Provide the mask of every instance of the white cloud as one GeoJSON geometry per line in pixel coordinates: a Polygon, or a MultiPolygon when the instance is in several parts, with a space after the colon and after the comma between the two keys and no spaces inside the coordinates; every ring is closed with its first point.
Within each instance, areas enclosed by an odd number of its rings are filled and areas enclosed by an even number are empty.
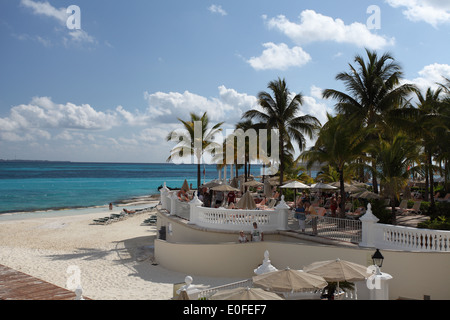
{"type": "MultiPolygon", "coordinates": [[[[51,5],[48,1],[42,2],[35,1],[31,0],[21,0],[21,5],[32,10],[33,14],[48,17],[53,19],[57,21],[62,28],[61,30],[67,30],[67,36],[63,36],[62,39],[63,43],[66,47],[70,44],[80,45],[81,44],[96,44],[97,42],[94,37],[90,35],[84,30],[70,30],[66,28],[66,23],[68,18],[70,14],[67,13],[67,8],[60,8],[58,9],[51,5]]],[[[44,46],[48,46],[52,43],[46,39],[36,35],[36,40],[43,44],[44,46]]]]}
{"type": "Polygon", "coordinates": [[[246,61],[256,70],[269,70],[267,69],[285,70],[291,67],[300,67],[306,64],[311,60],[311,56],[307,53],[300,47],[296,46],[291,49],[287,45],[283,43],[279,44],[275,44],[271,42],[262,44],[266,49],[262,52],[261,56],[257,57],[253,57],[246,61]]]}
{"type": "Polygon", "coordinates": [[[389,5],[395,8],[401,7],[405,9],[402,12],[406,17],[409,20],[414,22],[423,21],[431,25],[436,28],[439,24],[448,23],[450,22],[450,2],[442,0],[385,0],[389,5]]]}
{"type": "Polygon", "coordinates": [[[31,0],[21,0],[21,4],[24,6],[33,10],[33,13],[37,15],[41,15],[53,18],[57,20],[62,24],[66,24],[67,17],[66,8],[62,8],[58,9],[54,7],[48,2],[47,1],[43,2],[38,2],[31,0]]]}
{"type": "Polygon", "coordinates": [[[241,117],[242,113],[256,103],[256,98],[236,91],[232,89],[228,89],[224,86],[219,86],[219,98],[214,97],[209,98],[186,91],[182,93],[176,92],[171,92],[167,93],[161,92],[151,93],[145,92],[144,96],[148,103],[148,108],[147,113],[151,119],[157,119],[159,122],[170,123],[176,122],[176,118],[189,119],[191,111],[197,114],[207,112],[211,122],[216,122],[225,121],[234,123],[241,117]]]}
{"type": "Polygon", "coordinates": [[[418,72],[419,77],[417,77],[411,80],[404,80],[404,83],[412,83],[416,85],[420,90],[423,94],[429,87],[435,90],[439,87],[438,83],[442,83],[442,84],[446,82],[444,78],[450,78],[450,65],[446,64],[441,64],[435,63],[426,66],[418,72]]]}
{"type": "MultiPolygon", "coordinates": [[[[9,116],[5,118],[0,118],[0,131],[9,133],[9,139],[14,138],[14,134],[25,133],[24,137],[28,137],[27,134],[32,133],[41,137],[50,138],[50,134],[44,130],[55,129],[103,130],[107,130],[118,124],[119,120],[116,114],[97,111],[88,104],[84,104],[79,106],[72,103],[61,104],[57,104],[47,97],[36,97],[28,104],[24,104],[12,107],[9,116]]],[[[68,132],[60,134],[59,138],[66,139],[70,139],[68,132]]]]}
{"type": "Polygon", "coordinates": [[[391,45],[395,42],[393,38],[389,38],[371,33],[365,24],[357,22],[347,25],[340,19],[336,19],[317,13],[312,10],[303,10],[300,15],[300,23],[290,22],[284,15],[280,15],[267,21],[267,27],[277,29],[287,36],[297,44],[304,44],[321,41],[331,41],[339,43],[346,43],[356,45],[359,47],[366,47],[372,49],[379,49],[391,45]]]}
{"type": "Polygon", "coordinates": [[[211,5],[208,9],[210,12],[219,14],[223,16],[226,16],[227,14],[227,12],[223,9],[221,5],[217,5],[213,4],[214,5],[211,5]]]}

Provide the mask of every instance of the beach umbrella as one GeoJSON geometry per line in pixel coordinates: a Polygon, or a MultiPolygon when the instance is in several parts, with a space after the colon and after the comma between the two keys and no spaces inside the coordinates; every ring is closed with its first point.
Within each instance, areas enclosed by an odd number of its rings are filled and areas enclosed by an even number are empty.
{"type": "Polygon", "coordinates": [[[244,186],[253,187],[257,187],[265,185],[261,182],[254,180],[250,180],[252,181],[248,181],[244,183],[244,186]]]}
{"type": "Polygon", "coordinates": [[[379,195],[374,193],[367,190],[365,190],[352,194],[352,197],[356,198],[369,199],[379,199],[380,197],[379,195]]]}
{"type": "Polygon", "coordinates": [[[337,187],[327,184],[321,183],[323,182],[320,182],[310,185],[311,189],[326,190],[334,190],[338,189],[337,187]]]}
{"type": "Polygon", "coordinates": [[[256,204],[254,200],[252,195],[251,195],[250,191],[247,191],[238,202],[236,205],[236,208],[243,209],[247,209],[251,210],[256,209],[256,204]]]}
{"type": "Polygon", "coordinates": [[[331,260],[315,262],[303,268],[305,272],[321,276],[329,282],[337,282],[337,292],[339,292],[339,282],[346,281],[350,282],[363,280],[373,275],[369,268],[358,264],[343,260],[338,259],[334,260],[331,260]]]}
{"type": "Polygon", "coordinates": [[[365,266],[343,260],[337,259],[335,260],[331,260],[315,262],[303,268],[306,273],[322,276],[325,280],[331,282],[350,281],[358,281],[366,279],[372,275],[371,271],[365,266]]]}
{"type": "Polygon", "coordinates": [[[190,190],[187,180],[185,179],[183,184],[181,188],[181,190],[183,190],[187,192],[190,191],[190,190]]]}
{"type": "Polygon", "coordinates": [[[213,180],[211,181],[210,181],[202,185],[202,187],[211,188],[215,187],[222,184],[222,181],[217,180],[213,180]]]}
{"type": "Polygon", "coordinates": [[[310,189],[310,186],[307,185],[295,180],[293,180],[293,181],[279,187],[282,188],[290,188],[294,189],[294,205],[296,205],[296,190],[299,189],[310,189]]]}
{"type": "Polygon", "coordinates": [[[231,191],[239,192],[241,190],[236,188],[235,188],[229,185],[223,184],[225,185],[219,185],[215,187],[211,188],[211,190],[216,191],[230,192],[231,191]]]}
{"type": "Polygon", "coordinates": [[[260,288],[238,287],[232,289],[224,290],[220,290],[210,297],[210,300],[285,300],[275,293],[266,291],[260,288]]]}
{"type": "Polygon", "coordinates": [[[301,270],[294,270],[289,268],[283,270],[275,271],[255,276],[252,278],[254,286],[277,292],[303,292],[303,291],[320,289],[324,288],[329,283],[321,276],[304,272],[301,270]]]}

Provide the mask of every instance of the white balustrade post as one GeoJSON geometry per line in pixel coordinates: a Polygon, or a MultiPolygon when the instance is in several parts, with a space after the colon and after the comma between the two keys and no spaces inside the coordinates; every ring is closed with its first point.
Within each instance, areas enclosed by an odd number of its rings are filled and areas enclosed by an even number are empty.
{"type": "Polygon", "coordinates": [[[359,244],[360,246],[367,247],[375,247],[375,243],[376,231],[377,230],[376,225],[379,220],[376,216],[373,215],[371,208],[371,204],[369,202],[366,213],[358,219],[362,222],[361,223],[362,231],[361,229],[362,234],[361,236],[362,240],[359,244]]]}
{"type": "Polygon", "coordinates": [[[379,266],[372,266],[368,268],[374,268],[375,271],[374,274],[367,279],[367,286],[369,289],[369,300],[389,300],[389,288],[388,281],[394,278],[390,274],[382,273],[378,267],[379,266]]]}
{"type": "Polygon", "coordinates": [[[164,184],[162,188],[160,190],[161,208],[164,209],[168,210],[168,208],[167,199],[169,190],[166,186],[166,182],[164,182],[164,184]]]}
{"type": "Polygon", "coordinates": [[[173,192],[170,198],[171,200],[171,206],[170,215],[175,215],[176,213],[177,203],[176,203],[178,199],[176,192],[173,192]]]}
{"type": "Polygon", "coordinates": [[[194,199],[189,202],[190,208],[190,216],[188,224],[196,224],[198,213],[197,207],[203,205],[203,203],[202,201],[198,199],[197,192],[195,192],[194,199]]]}
{"type": "Polygon", "coordinates": [[[275,207],[276,211],[278,212],[277,217],[278,215],[278,223],[277,230],[288,230],[288,217],[290,208],[286,203],[284,200],[284,194],[283,196],[282,194],[280,203],[275,207]]]}

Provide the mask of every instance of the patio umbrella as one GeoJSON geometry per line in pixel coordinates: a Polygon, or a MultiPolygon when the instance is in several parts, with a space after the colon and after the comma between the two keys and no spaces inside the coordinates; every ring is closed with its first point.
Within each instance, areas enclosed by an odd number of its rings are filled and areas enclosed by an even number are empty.
{"type": "Polygon", "coordinates": [[[327,184],[321,183],[323,182],[320,182],[310,185],[311,189],[326,190],[334,190],[338,189],[337,187],[327,184]]]}
{"type": "Polygon", "coordinates": [[[288,268],[286,269],[267,273],[255,276],[252,278],[254,286],[265,288],[263,289],[279,292],[301,292],[311,290],[321,289],[327,286],[327,281],[321,276],[307,273],[300,270],[295,270],[288,268]]]}
{"type": "Polygon", "coordinates": [[[279,188],[290,188],[294,189],[294,205],[296,205],[296,189],[310,189],[310,186],[309,186],[298,181],[295,180],[282,186],[279,188]]]}
{"type": "Polygon", "coordinates": [[[252,195],[251,195],[250,191],[247,191],[242,197],[236,205],[237,208],[242,209],[247,209],[251,210],[256,209],[256,204],[254,200],[252,195]]]}
{"type": "Polygon", "coordinates": [[[215,187],[222,184],[222,182],[218,180],[212,180],[202,185],[202,187],[211,188],[215,187]]]}
{"type": "Polygon", "coordinates": [[[239,287],[234,289],[223,290],[219,291],[210,297],[211,300],[285,300],[275,293],[266,291],[260,288],[251,288],[239,287]]]}
{"type": "Polygon", "coordinates": [[[181,190],[183,190],[187,192],[190,190],[187,180],[185,179],[183,184],[181,188],[181,190]]]}
{"type": "Polygon", "coordinates": [[[364,280],[372,275],[371,271],[367,267],[355,263],[343,260],[337,259],[335,260],[331,260],[315,262],[303,268],[303,272],[304,271],[311,274],[318,275],[322,276],[325,280],[330,282],[355,281],[364,280]]]}
{"type": "Polygon", "coordinates": [[[225,185],[219,185],[212,188],[211,189],[211,190],[216,191],[230,192],[231,191],[239,192],[241,190],[236,188],[235,188],[229,185],[223,184],[225,185]]]}
{"type": "Polygon", "coordinates": [[[367,190],[366,190],[352,194],[352,197],[356,198],[369,199],[379,199],[380,197],[379,195],[374,193],[367,190]]]}

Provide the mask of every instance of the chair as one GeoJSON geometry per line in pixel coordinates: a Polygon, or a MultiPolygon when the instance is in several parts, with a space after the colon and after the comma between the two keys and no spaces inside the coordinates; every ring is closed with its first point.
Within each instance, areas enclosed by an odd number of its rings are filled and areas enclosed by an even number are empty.
{"type": "Polygon", "coordinates": [[[420,214],[422,213],[420,209],[421,203],[421,201],[416,201],[411,209],[406,209],[404,210],[408,213],[413,213],[420,214]]]}
{"type": "Polygon", "coordinates": [[[402,200],[399,206],[395,208],[396,212],[400,214],[404,213],[407,208],[408,210],[407,203],[408,205],[408,200],[402,200]]]}
{"type": "Polygon", "coordinates": [[[266,206],[271,209],[274,208],[277,202],[277,200],[273,198],[273,199],[270,200],[268,205],[266,206]]]}

